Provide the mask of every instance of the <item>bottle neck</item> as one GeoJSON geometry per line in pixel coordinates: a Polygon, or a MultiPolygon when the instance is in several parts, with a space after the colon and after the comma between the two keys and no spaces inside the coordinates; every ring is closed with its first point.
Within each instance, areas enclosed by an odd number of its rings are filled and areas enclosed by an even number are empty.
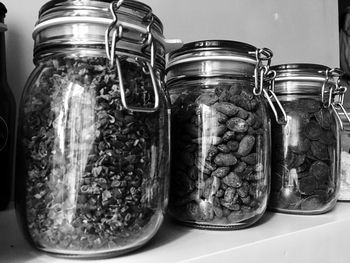
{"type": "MultiPolygon", "coordinates": [[[[6,56],[5,39],[5,31],[0,31],[0,77],[1,81],[5,81],[7,80],[6,63],[6,56]]],[[[0,17],[0,23],[4,23],[4,18],[2,17],[0,17]]]]}

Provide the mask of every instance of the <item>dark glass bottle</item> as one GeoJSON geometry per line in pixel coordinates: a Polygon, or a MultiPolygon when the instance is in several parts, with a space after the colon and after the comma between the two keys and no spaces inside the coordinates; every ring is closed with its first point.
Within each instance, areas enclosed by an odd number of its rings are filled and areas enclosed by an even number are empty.
{"type": "Polygon", "coordinates": [[[7,9],[0,1],[0,165],[1,169],[0,174],[0,210],[4,210],[8,205],[11,197],[13,165],[13,151],[14,147],[15,125],[15,100],[7,82],[6,61],[5,38],[6,25],[4,24],[4,20],[7,9]]]}

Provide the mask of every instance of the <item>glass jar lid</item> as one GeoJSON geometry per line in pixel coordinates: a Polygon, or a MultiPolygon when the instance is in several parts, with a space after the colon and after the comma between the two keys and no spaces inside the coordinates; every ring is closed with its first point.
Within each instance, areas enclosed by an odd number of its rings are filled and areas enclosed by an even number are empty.
{"type": "Polygon", "coordinates": [[[225,40],[203,40],[185,44],[183,47],[169,54],[169,59],[167,67],[167,81],[171,82],[186,78],[193,78],[230,76],[237,75],[249,77],[253,77],[255,70],[260,59],[270,61],[272,54],[271,50],[265,49],[260,50],[249,44],[241,42],[225,40]]]}
{"type": "Polygon", "coordinates": [[[122,53],[133,53],[138,56],[145,56],[145,46],[151,35],[153,41],[157,42],[156,49],[157,59],[164,60],[164,56],[166,51],[181,47],[183,43],[179,40],[169,40],[164,38],[163,33],[163,26],[159,18],[152,13],[152,9],[145,4],[134,0],[121,0],[117,1],[109,0],[52,0],[45,4],[39,11],[39,18],[33,32],[33,38],[35,42],[34,49],[34,56],[39,56],[43,53],[47,52],[58,47],[71,47],[90,46],[94,47],[105,48],[105,44],[113,42],[113,37],[118,38],[116,47],[116,51],[122,53]],[[112,24],[118,31],[117,35],[106,35],[106,32],[112,24]]]}
{"type": "Polygon", "coordinates": [[[333,77],[335,73],[333,69],[323,65],[315,64],[299,63],[297,64],[286,64],[271,66],[270,69],[274,76],[272,89],[276,95],[321,95],[323,91],[325,93],[329,92],[329,86],[335,86],[336,82],[333,77]]]}

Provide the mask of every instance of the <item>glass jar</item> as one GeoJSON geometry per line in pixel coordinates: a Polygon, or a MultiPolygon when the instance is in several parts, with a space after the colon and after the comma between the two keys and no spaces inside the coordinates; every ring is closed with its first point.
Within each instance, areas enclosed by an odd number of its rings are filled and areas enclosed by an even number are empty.
{"type": "Polygon", "coordinates": [[[13,177],[14,155],[15,129],[16,111],[15,99],[7,81],[6,58],[5,38],[5,34],[7,27],[4,20],[7,10],[5,6],[0,1],[0,159],[1,173],[0,180],[1,178],[0,191],[0,210],[3,210],[7,208],[11,199],[13,177]]]}
{"type": "Polygon", "coordinates": [[[42,251],[63,256],[88,258],[92,257],[99,258],[119,255],[140,247],[153,237],[162,223],[167,200],[170,155],[169,116],[170,107],[164,90],[165,46],[162,24],[149,7],[137,1],[83,1],[55,0],[47,3],[41,8],[33,36],[35,41],[34,60],[36,66],[27,83],[22,98],[20,108],[18,146],[18,161],[16,201],[21,225],[27,238],[33,246],[42,251]]]}
{"type": "Polygon", "coordinates": [[[172,105],[172,163],[169,206],[169,214],[179,222],[193,227],[215,229],[236,229],[250,226],[262,216],[266,208],[270,182],[270,121],[262,91],[263,83],[259,81],[265,76],[272,54],[268,49],[259,49],[244,43],[220,40],[208,40],[185,44],[182,48],[170,54],[167,69],[167,85],[172,105]]]}
{"type": "Polygon", "coordinates": [[[340,155],[340,144],[339,131],[342,124],[339,120],[338,110],[336,109],[340,104],[335,101],[335,96],[341,94],[337,79],[341,73],[322,65],[312,64],[286,64],[269,67],[275,76],[271,86],[283,107],[286,114],[286,124],[281,125],[272,120],[272,153],[271,194],[269,204],[270,209],[281,212],[300,214],[318,214],[327,212],[335,206],[339,190],[340,155]]]}

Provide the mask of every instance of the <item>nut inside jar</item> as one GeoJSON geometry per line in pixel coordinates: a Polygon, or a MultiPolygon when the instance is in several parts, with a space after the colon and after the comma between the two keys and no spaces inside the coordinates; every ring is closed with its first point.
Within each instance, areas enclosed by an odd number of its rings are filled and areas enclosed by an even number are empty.
{"type": "Polygon", "coordinates": [[[177,219],[183,223],[195,224],[199,227],[225,227],[238,228],[244,224],[246,226],[256,221],[264,212],[269,189],[268,180],[268,165],[265,157],[269,143],[269,120],[265,111],[265,104],[260,98],[253,95],[250,81],[237,81],[228,84],[212,85],[198,85],[170,90],[173,114],[172,119],[172,170],[169,205],[171,213],[177,219]]]}
{"type": "Polygon", "coordinates": [[[320,100],[309,97],[293,99],[288,100],[280,97],[283,106],[287,114],[287,125],[280,125],[272,120],[272,170],[270,208],[278,211],[289,212],[297,211],[299,213],[318,213],[327,211],[332,208],[336,199],[338,184],[336,165],[337,161],[335,157],[339,148],[337,141],[337,123],[330,109],[324,107],[320,100]]]}

